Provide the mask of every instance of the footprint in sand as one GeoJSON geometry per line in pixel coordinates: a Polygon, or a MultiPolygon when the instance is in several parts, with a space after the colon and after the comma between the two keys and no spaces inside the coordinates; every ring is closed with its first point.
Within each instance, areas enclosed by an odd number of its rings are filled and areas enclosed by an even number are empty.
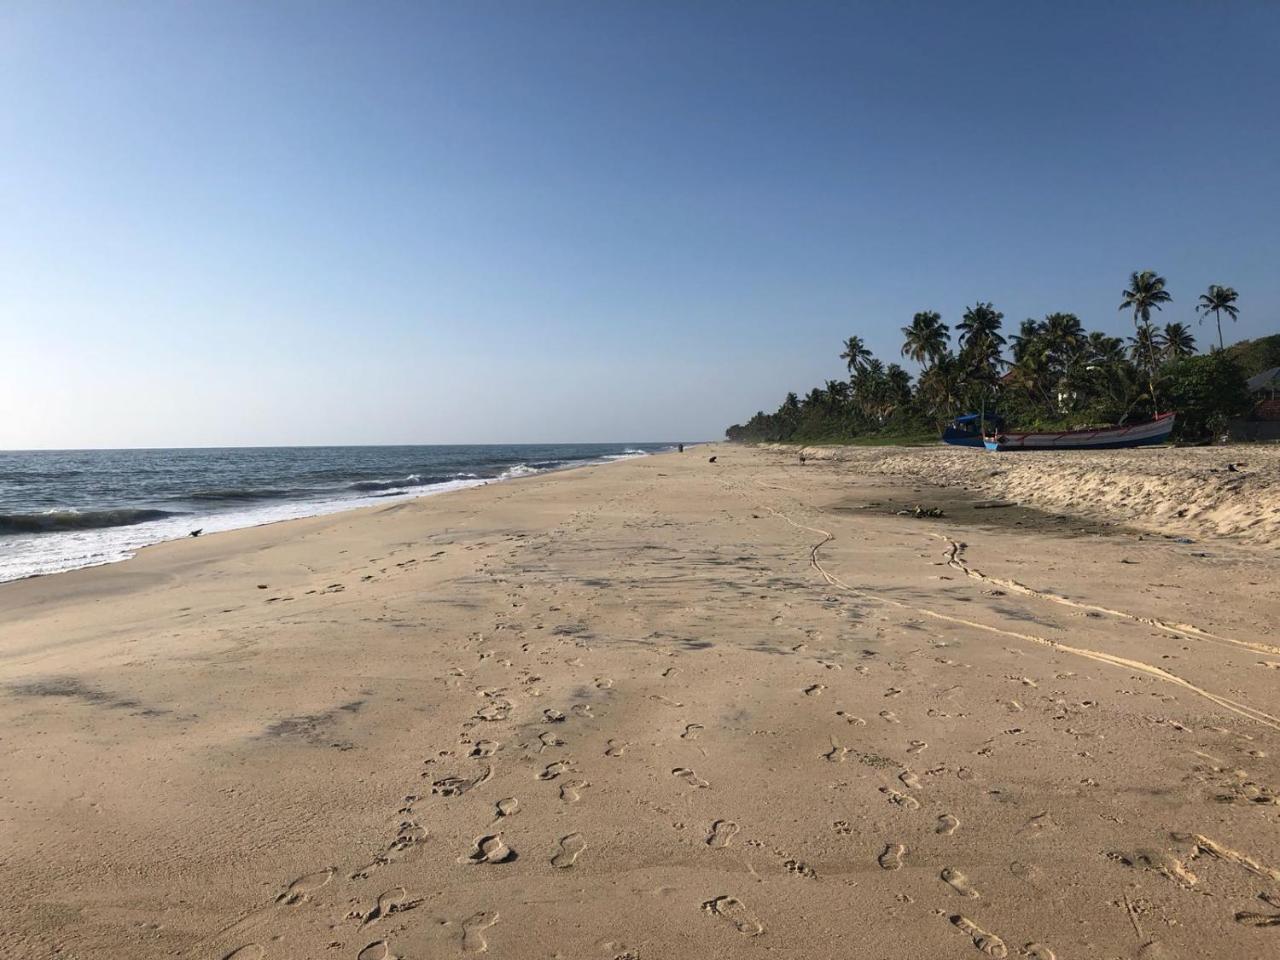
{"type": "Polygon", "coordinates": [[[567,781],[560,786],[560,800],[571,803],[578,802],[581,798],[581,791],[589,787],[589,782],[575,779],[567,781]]]}
{"type": "Polygon", "coordinates": [[[952,835],[961,823],[955,816],[948,814],[944,814],[938,817],[934,833],[946,836],[952,835]]]}
{"type": "Polygon", "coordinates": [[[900,721],[893,711],[886,710],[880,711],[879,716],[888,723],[899,723],[900,721]]]}
{"type": "Polygon", "coordinates": [[[389,946],[386,940],[379,940],[371,943],[364,947],[357,955],[357,960],[392,960],[389,946]]]}
{"type": "Polygon", "coordinates": [[[1002,939],[995,935],[982,929],[970,919],[961,915],[953,915],[949,918],[951,923],[964,933],[969,936],[975,947],[983,954],[998,959],[1008,957],[1008,950],[1002,939]]]}
{"type": "Polygon", "coordinates": [[[940,874],[940,878],[959,894],[966,897],[977,899],[980,895],[961,871],[951,867],[944,867],[940,874]]]}
{"type": "Polygon", "coordinates": [[[547,748],[564,746],[566,742],[554,734],[549,732],[545,732],[539,735],[540,744],[539,752],[547,748]]]}
{"type": "Polygon", "coordinates": [[[459,797],[471,789],[488,781],[493,776],[493,769],[492,765],[486,765],[485,771],[472,778],[457,776],[449,776],[432,783],[432,794],[447,797],[459,797]]]}
{"type": "Polygon", "coordinates": [[[608,741],[607,748],[605,752],[605,756],[612,757],[622,757],[629,743],[625,741],[611,739],[608,741]]]}
{"type": "Polygon", "coordinates": [[[543,722],[548,723],[557,723],[564,722],[566,718],[565,714],[557,710],[550,708],[543,709],[543,722]]]}
{"type": "Polygon", "coordinates": [[[398,826],[396,836],[389,846],[392,851],[405,851],[425,842],[429,834],[428,829],[413,821],[402,821],[398,826]]]}
{"type": "Polygon", "coordinates": [[[335,870],[332,866],[323,870],[302,876],[291,882],[283,893],[277,897],[276,903],[288,906],[295,905],[307,899],[311,893],[326,885],[333,878],[335,870]]]}
{"type": "Polygon", "coordinates": [[[257,944],[247,944],[235,949],[223,957],[223,960],[261,960],[265,955],[264,948],[257,944]]]}
{"type": "Polygon", "coordinates": [[[697,723],[687,724],[684,731],[681,735],[681,739],[690,740],[696,740],[700,732],[704,729],[704,725],[697,723]]]}
{"type": "Polygon", "coordinates": [[[919,789],[921,785],[918,776],[914,773],[910,771],[903,771],[898,778],[905,786],[911,789],[919,789]]]}
{"type": "Polygon", "coordinates": [[[789,859],[784,862],[785,869],[791,874],[802,877],[806,879],[817,879],[817,874],[815,869],[802,860],[794,859],[789,859]]]}
{"type": "Polygon", "coordinates": [[[702,904],[702,909],[712,915],[726,920],[739,932],[747,936],[758,936],[764,932],[764,926],[746,907],[738,898],[730,896],[719,896],[702,904]]]}
{"type": "Polygon", "coordinates": [[[699,788],[705,788],[709,787],[709,782],[701,778],[690,768],[677,767],[672,770],[672,775],[692,786],[699,788]]]}
{"type": "Polygon", "coordinates": [[[571,712],[577,717],[589,719],[595,719],[592,710],[592,705],[580,703],[572,705],[571,712]]]}
{"type": "Polygon", "coordinates": [[[1023,953],[1031,960],[1056,960],[1056,955],[1053,950],[1043,944],[1032,942],[1026,944],[1023,949],[1023,953]]]}
{"type": "Polygon", "coordinates": [[[542,772],[538,774],[538,779],[544,781],[550,781],[555,779],[564,773],[570,770],[570,765],[565,761],[554,761],[546,766],[542,772]]]}
{"type": "Polygon", "coordinates": [[[819,696],[825,691],[826,687],[824,684],[818,683],[810,686],[804,689],[804,694],[811,697],[819,696]]]}
{"type": "Polygon", "coordinates": [[[925,741],[919,740],[911,740],[906,752],[909,754],[917,754],[923,751],[928,745],[925,741]]]}
{"type": "Polygon", "coordinates": [[[886,795],[890,802],[905,809],[912,810],[918,810],[920,807],[920,802],[913,797],[898,792],[887,786],[883,786],[879,788],[881,793],[886,795]]]}
{"type": "Polygon", "coordinates": [[[479,953],[487,950],[487,941],[485,935],[485,931],[492,927],[499,919],[499,914],[495,911],[484,911],[475,914],[462,922],[463,931],[462,948],[465,952],[479,953]]]}
{"type": "Polygon", "coordinates": [[[508,862],[516,859],[517,854],[505,844],[500,835],[492,835],[476,838],[473,851],[465,858],[467,862],[475,864],[498,864],[508,862]]]}
{"type": "Polygon", "coordinates": [[[1244,925],[1255,927],[1280,927],[1280,914],[1266,914],[1255,912],[1243,911],[1235,914],[1235,921],[1244,925]]]}
{"type": "Polygon", "coordinates": [[[483,758],[492,757],[497,751],[500,745],[496,740],[478,740],[474,745],[469,753],[469,757],[476,758],[483,758]]]}
{"type": "Polygon", "coordinates": [[[397,887],[379,895],[373,908],[361,916],[361,926],[366,926],[394,913],[407,911],[421,904],[422,900],[409,900],[404,887],[397,887]]]}
{"type": "Polygon", "coordinates": [[[606,678],[603,677],[595,679],[594,684],[597,689],[608,689],[613,686],[614,682],[611,678],[606,678]]]}
{"type": "Polygon", "coordinates": [[[499,818],[511,817],[519,811],[519,802],[517,798],[511,797],[499,800],[496,805],[496,813],[499,818]]]}
{"type": "Polygon", "coordinates": [[[713,848],[724,848],[729,846],[732,839],[739,831],[739,826],[736,822],[729,820],[717,820],[712,824],[711,831],[706,840],[707,845],[713,848]]]}
{"type": "Polygon", "coordinates": [[[851,748],[832,743],[832,748],[822,756],[829,762],[838,763],[844,762],[848,754],[851,752],[851,748]]]}
{"type": "Polygon", "coordinates": [[[906,852],[906,847],[901,844],[888,844],[878,859],[878,864],[882,869],[892,871],[901,869],[903,865],[903,858],[906,852]]]}
{"type": "Polygon", "coordinates": [[[559,842],[559,850],[550,861],[555,868],[566,869],[573,867],[577,859],[587,848],[587,842],[581,834],[573,833],[562,838],[559,842]]]}
{"type": "Polygon", "coordinates": [[[855,725],[865,725],[866,721],[860,717],[853,715],[842,710],[837,710],[836,715],[842,718],[848,723],[855,725]]]}

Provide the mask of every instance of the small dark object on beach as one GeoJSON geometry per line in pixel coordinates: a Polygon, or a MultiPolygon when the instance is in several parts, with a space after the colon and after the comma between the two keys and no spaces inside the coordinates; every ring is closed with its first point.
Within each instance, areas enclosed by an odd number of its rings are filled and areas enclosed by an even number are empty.
{"type": "Polygon", "coordinates": [[[806,456],[803,453],[799,454],[799,460],[801,466],[805,465],[806,461],[806,456]]]}
{"type": "Polygon", "coordinates": [[[901,516],[911,516],[917,518],[943,518],[945,514],[941,507],[932,507],[926,508],[921,505],[917,504],[913,510],[901,510],[897,511],[896,515],[901,516]]]}
{"type": "Polygon", "coordinates": [[[708,461],[708,462],[713,464],[717,462],[717,457],[715,456],[711,456],[708,461]]]}
{"type": "Polygon", "coordinates": [[[193,538],[198,537],[202,534],[204,528],[199,528],[190,532],[189,536],[193,538]]]}
{"type": "Polygon", "coordinates": [[[678,452],[683,454],[684,450],[684,445],[685,444],[682,443],[678,444],[678,452]]]}

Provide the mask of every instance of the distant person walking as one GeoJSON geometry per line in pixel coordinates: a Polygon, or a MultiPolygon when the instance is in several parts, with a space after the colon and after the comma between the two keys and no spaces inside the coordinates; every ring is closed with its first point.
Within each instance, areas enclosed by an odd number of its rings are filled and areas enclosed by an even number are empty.
{"type": "Polygon", "coordinates": [[[678,444],[678,452],[683,454],[684,450],[684,445],[685,444],[682,443],[678,444]]]}

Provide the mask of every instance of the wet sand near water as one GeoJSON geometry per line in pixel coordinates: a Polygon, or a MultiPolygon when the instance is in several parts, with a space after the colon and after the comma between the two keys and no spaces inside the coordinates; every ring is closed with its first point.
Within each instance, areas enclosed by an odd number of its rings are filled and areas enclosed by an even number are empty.
{"type": "Polygon", "coordinates": [[[405,960],[462,956],[622,958],[718,956],[867,957],[1271,957],[1280,945],[1280,649],[1274,551],[1232,539],[1203,544],[927,519],[851,504],[887,503],[885,477],[763,450],[722,445],[159,546],[124,564],[0,586],[0,955],[20,957],[405,960]]]}

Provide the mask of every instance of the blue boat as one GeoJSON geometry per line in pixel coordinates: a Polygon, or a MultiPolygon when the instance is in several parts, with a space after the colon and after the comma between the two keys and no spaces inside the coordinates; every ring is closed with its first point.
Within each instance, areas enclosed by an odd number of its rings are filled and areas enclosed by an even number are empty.
{"type": "Polygon", "coordinates": [[[984,438],[984,446],[991,451],[1046,450],[1087,450],[1128,448],[1166,443],[1175,424],[1175,414],[1171,412],[1159,415],[1150,421],[1130,425],[1048,433],[1006,433],[998,431],[984,438]]]}
{"type": "Polygon", "coordinates": [[[980,448],[984,446],[984,421],[990,430],[998,432],[1003,429],[1004,423],[1003,418],[996,414],[969,413],[955,418],[945,429],[942,436],[943,442],[952,445],[980,448]]]}

